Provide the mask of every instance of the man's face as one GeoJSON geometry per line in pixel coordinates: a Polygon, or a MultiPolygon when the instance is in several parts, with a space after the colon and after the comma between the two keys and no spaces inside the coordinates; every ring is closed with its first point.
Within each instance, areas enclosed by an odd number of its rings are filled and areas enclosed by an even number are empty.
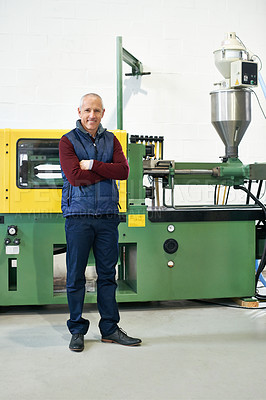
{"type": "Polygon", "coordinates": [[[105,110],[103,109],[102,108],[102,104],[101,100],[97,97],[93,96],[88,96],[83,99],[83,103],[81,108],[78,108],[78,113],[81,120],[81,123],[84,129],[89,132],[92,136],[95,136],[99,125],[104,114],[105,110]]]}

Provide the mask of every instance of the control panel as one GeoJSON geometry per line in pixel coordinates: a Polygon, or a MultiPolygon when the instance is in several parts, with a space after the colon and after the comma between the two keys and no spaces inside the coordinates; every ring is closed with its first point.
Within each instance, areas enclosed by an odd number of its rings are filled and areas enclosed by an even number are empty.
{"type": "Polygon", "coordinates": [[[250,61],[246,61],[238,60],[239,61],[232,62],[231,65],[231,87],[253,87],[258,85],[258,64],[254,62],[250,61]]]}

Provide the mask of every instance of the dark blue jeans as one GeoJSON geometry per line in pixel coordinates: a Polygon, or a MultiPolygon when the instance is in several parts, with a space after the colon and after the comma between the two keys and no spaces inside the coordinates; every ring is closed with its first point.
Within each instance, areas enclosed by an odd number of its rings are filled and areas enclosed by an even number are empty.
{"type": "Polygon", "coordinates": [[[65,226],[67,246],[67,253],[66,257],[67,269],[67,295],[70,314],[70,319],[66,322],[71,334],[79,333],[86,334],[89,327],[89,321],[82,317],[85,292],[85,272],[90,250],[92,247],[96,264],[96,271],[98,276],[97,283],[97,300],[98,308],[101,318],[99,324],[99,328],[103,337],[112,334],[116,329],[120,318],[115,297],[115,293],[117,285],[115,279],[115,269],[118,259],[118,231],[119,217],[115,215],[110,216],[101,216],[101,218],[96,218],[89,216],[72,216],[66,218],[65,226]]]}

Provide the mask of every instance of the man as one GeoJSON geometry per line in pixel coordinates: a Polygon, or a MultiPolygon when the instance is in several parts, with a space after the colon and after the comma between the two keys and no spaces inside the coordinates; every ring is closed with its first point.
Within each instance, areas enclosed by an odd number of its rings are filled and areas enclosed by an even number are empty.
{"type": "Polygon", "coordinates": [[[113,134],[102,127],[101,120],[104,115],[105,110],[100,96],[90,92],[82,97],[78,111],[80,119],[76,121],[76,128],[64,135],[61,139],[59,145],[60,161],[64,183],[62,191],[62,209],[63,215],[66,219],[65,226],[67,249],[66,261],[67,265],[67,293],[70,317],[66,324],[72,336],[69,347],[73,351],[82,351],[84,347],[84,336],[87,332],[89,327],[89,321],[82,317],[85,292],[85,271],[90,250],[92,247],[96,263],[97,278],[97,299],[98,309],[101,317],[99,327],[102,337],[101,341],[131,346],[135,346],[141,343],[140,339],[130,337],[118,327],[119,317],[118,307],[115,298],[115,292],[117,285],[115,279],[115,268],[118,258],[118,226],[119,222],[118,209],[118,192],[115,180],[127,180],[129,172],[129,167],[119,142],[113,134]]]}

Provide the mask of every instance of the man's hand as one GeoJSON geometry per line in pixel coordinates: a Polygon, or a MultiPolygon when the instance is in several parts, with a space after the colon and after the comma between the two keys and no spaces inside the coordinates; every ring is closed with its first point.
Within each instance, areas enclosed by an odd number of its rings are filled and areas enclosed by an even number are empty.
{"type": "Polygon", "coordinates": [[[93,165],[93,161],[95,160],[81,160],[79,164],[80,164],[80,168],[83,170],[91,170],[93,165]]]}

